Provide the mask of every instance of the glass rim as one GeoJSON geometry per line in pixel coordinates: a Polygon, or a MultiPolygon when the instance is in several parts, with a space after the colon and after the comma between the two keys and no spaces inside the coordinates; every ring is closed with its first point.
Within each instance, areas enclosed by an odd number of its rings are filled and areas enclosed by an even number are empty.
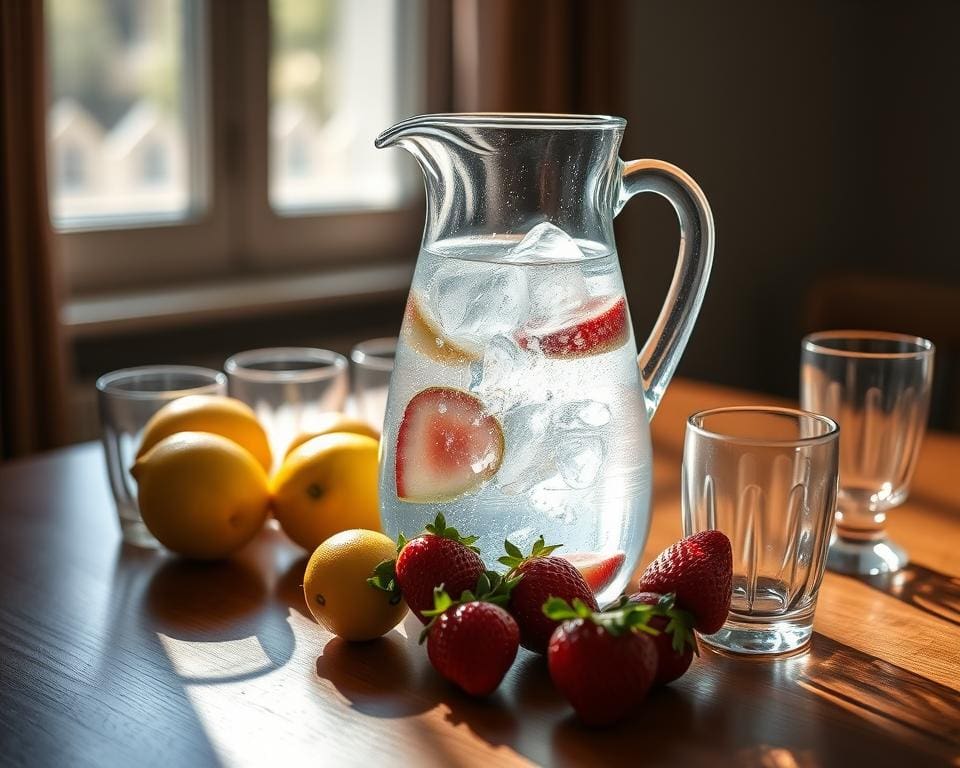
{"type": "Polygon", "coordinates": [[[170,397],[179,397],[191,394],[216,394],[226,387],[227,378],[223,372],[201,366],[181,365],[147,365],[119,369],[103,374],[97,378],[95,385],[99,393],[113,397],[134,400],[148,400],[155,399],[159,396],[170,397]],[[194,376],[206,379],[206,383],[194,386],[171,389],[136,390],[122,389],[117,386],[122,381],[151,375],[173,375],[194,376]]]}
{"type": "Polygon", "coordinates": [[[261,383],[285,382],[317,382],[333,378],[345,371],[348,365],[346,357],[331,350],[308,347],[273,347],[248,350],[231,355],[224,363],[224,369],[228,376],[261,383]],[[316,367],[273,370],[249,367],[256,363],[276,362],[280,363],[296,361],[318,363],[316,367]]]}
{"type": "Polygon", "coordinates": [[[374,370],[387,371],[392,371],[395,364],[394,359],[398,342],[398,337],[378,337],[356,343],[351,350],[350,359],[354,364],[374,370]],[[385,351],[389,348],[391,360],[389,360],[377,352],[377,347],[385,351]]]}
{"type": "Polygon", "coordinates": [[[686,423],[687,429],[706,439],[744,445],[775,447],[801,447],[828,443],[836,440],[840,429],[838,423],[833,419],[824,415],[796,408],[773,406],[754,405],[752,406],[729,406],[706,409],[694,413],[689,416],[686,423]],[[823,434],[806,437],[798,437],[790,439],[770,439],[750,437],[743,435],[727,434],[708,429],[696,423],[708,417],[726,413],[749,413],[791,417],[799,422],[804,420],[816,422],[825,425],[828,431],[823,434]]]}
{"type": "Polygon", "coordinates": [[[852,330],[832,330],[815,332],[805,335],[801,341],[803,351],[830,356],[879,360],[918,359],[932,356],[935,352],[935,345],[927,339],[909,334],[881,331],[850,329],[852,330]],[[889,352],[871,352],[837,349],[820,343],[828,340],[861,341],[879,341],[896,342],[916,347],[913,351],[889,352]]]}

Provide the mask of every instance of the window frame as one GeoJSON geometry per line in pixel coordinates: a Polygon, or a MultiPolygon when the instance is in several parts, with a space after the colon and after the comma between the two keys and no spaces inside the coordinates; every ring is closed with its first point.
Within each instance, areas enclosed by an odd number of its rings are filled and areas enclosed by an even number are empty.
{"type": "MultiPolygon", "coordinates": [[[[400,208],[319,212],[300,215],[277,214],[269,203],[269,72],[271,37],[269,0],[185,1],[187,69],[198,73],[188,90],[187,118],[200,140],[190,144],[190,172],[198,209],[183,219],[162,222],[143,219],[132,226],[86,226],[56,231],[69,295],[128,291],[162,285],[186,284],[284,271],[323,270],[413,259],[410,244],[415,243],[422,226],[422,204],[412,188],[400,208]]],[[[398,6],[399,51],[417,58],[413,64],[422,77],[406,77],[405,68],[397,67],[397,90],[401,112],[417,111],[417,105],[436,107],[433,39],[439,5],[435,0],[403,0],[398,6]],[[428,83],[419,93],[415,86],[400,90],[403,83],[428,83]]]]}

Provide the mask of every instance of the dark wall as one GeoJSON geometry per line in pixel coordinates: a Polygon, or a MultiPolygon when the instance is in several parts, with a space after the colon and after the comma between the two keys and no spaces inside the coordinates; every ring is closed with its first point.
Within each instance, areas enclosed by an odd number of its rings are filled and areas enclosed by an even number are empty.
{"type": "MultiPolygon", "coordinates": [[[[693,2],[640,2],[631,4],[621,109],[628,121],[622,157],[657,157],[680,165],[699,181],[713,205],[717,226],[715,267],[701,318],[679,370],[679,374],[795,396],[800,337],[806,329],[805,302],[816,281],[836,275],[877,274],[958,287],[954,333],[960,333],[960,261],[955,230],[960,176],[960,2],[718,3],[700,0],[693,2]]],[[[659,199],[634,199],[618,219],[618,243],[639,337],[652,326],[673,270],[678,232],[672,210],[659,199]]],[[[916,334],[925,329],[888,327],[916,334]]]]}

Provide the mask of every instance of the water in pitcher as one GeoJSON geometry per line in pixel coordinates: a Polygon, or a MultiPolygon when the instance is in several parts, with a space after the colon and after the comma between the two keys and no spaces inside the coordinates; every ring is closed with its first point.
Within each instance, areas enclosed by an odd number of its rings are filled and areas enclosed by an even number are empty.
{"type": "Polygon", "coordinates": [[[572,239],[552,224],[542,223],[523,237],[482,236],[439,240],[420,253],[401,332],[382,442],[380,500],[386,534],[415,535],[440,512],[463,533],[475,534],[488,567],[493,567],[507,537],[526,552],[541,533],[549,543],[562,543],[561,553],[625,554],[625,561],[599,598],[613,598],[624,588],[646,538],[649,523],[651,446],[634,340],[616,253],[599,244],[572,239]]]}

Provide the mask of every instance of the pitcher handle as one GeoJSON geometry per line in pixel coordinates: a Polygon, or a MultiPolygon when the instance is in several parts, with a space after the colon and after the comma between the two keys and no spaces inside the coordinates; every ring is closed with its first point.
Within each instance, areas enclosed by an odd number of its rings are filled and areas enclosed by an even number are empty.
{"type": "Polygon", "coordinates": [[[712,266],[715,236],[713,217],[707,200],[697,183],[680,168],[659,160],[644,159],[621,163],[622,174],[619,197],[614,208],[617,215],[631,197],[642,192],[651,192],[666,198],[676,211],[680,225],[680,244],[678,261],[666,299],[650,335],[640,352],[638,358],[648,418],[652,418],[675,371],[693,328],[701,306],[712,266]]]}

